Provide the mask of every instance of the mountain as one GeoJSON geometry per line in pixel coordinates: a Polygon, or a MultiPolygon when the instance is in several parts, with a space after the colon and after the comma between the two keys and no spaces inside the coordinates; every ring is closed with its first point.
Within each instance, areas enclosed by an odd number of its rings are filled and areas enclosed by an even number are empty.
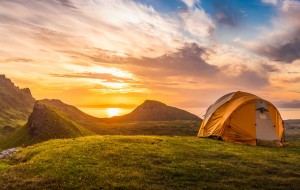
{"type": "Polygon", "coordinates": [[[66,104],[59,100],[55,100],[43,99],[36,102],[26,124],[22,127],[17,128],[12,134],[5,139],[5,145],[1,148],[7,148],[25,145],[29,145],[51,139],[66,138],[70,138],[97,134],[104,135],[147,135],[192,136],[196,135],[200,125],[201,119],[190,113],[180,109],[169,106],[157,101],[147,100],[130,113],[126,115],[112,118],[99,118],[91,116],[81,111],[77,108],[71,105],[66,104]]]}
{"type": "Polygon", "coordinates": [[[70,105],[67,104],[59,100],[55,99],[45,99],[41,101],[50,108],[58,111],[62,114],[69,120],[73,121],[80,125],[85,127],[87,129],[96,133],[102,134],[106,134],[105,129],[102,130],[100,126],[103,122],[107,121],[107,118],[98,118],[87,114],[83,112],[74,106],[70,105]]]}
{"type": "Polygon", "coordinates": [[[36,102],[34,106],[33,111],[29,117],[27,124],[22,127],[18,128],[14,133],[5,140],[6,147],[13,147],[23,145],[28,145],[44,141],[51,139],[66,138],[70,138],[96,134],[87,129],[79,125],[79,124],[72,120],[64,113],[53,107],[47,104],[50,101],[46,100],[41,100],[36,102]]]}
{"type": "Polygon", "coordinates": [[[66,104],[59,100],[52,100],[46,99],[41,101],[50,108],[58,111],[68,119],[89,130],[97,134],[104,135],[121,135],[119,134],[128,135],[195,135],[198,130],[200,118],[183,110],[168,106],[162,103],[155,101],[147,100],[141,105],[137,107],[134,111],[129,114],[122,116],[110,118],[99,118],[91,116],[81,111],[74,106],[66,104]],[[182,120],[180,121],[174,121],[176,120],[182,120]]]}
{"type": "Polygon", "coordinates": [[[13,82],[9,79],[4,76],[6,75],[0,75],[0,129],[7,126],[12,127],[16,127],[24,125],[24,123],[26,123],[28,117],[32,111],[34,104],[35,100],[32,96],[30,91],[28,88],[20,89],[21,88],[15,86],[13,82]]]}
{"type": "Polygon", "coordinates": [[[169,106],[165,104],[158,101],[150,100],[146,100],[146,101],[135,109],[130,113],[122,116],[116,116],[111,119],[122,121],[164,121],[183,120],[201,120],[199,117],[184,110],[169,106]]]}

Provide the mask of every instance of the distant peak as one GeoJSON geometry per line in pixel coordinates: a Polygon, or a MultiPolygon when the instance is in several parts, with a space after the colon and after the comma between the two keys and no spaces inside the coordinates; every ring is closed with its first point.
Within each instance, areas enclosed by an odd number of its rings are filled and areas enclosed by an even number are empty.
{"type": "Polygon", "coordinates": [[[154,100],[145,100],[143,104],[140,105],[136,108],[130,113],[119,117],[121,120],[134,121],[163,121],[182,120],[195,120],[199,119],[199,117],[184,110],[179,109],[171,106],[169,106],[161,102],[154,100]]]}
{"type": "Polygon", "coordinates": [[[3,83],[9,83],[14,85],[9,78],[5,78],[7,77],[3,74],[0,74],[0,82],[3,83]]]}
{"type": "Polygon", "coordinates": [[[144,103],[137,107],[137,109],[143,109],[141,110],[148,109],[157,109],[165,107],[167,107],[167,105],[161,102],[154,100],[145,100],[144,103]]]}
{"type": "Polygon", "coordinates": [[[143,104],[141,105],[146,104],[155,104],[166,105],[164,103],[154,100],[145,100],[143,104]]]}
{"type": "Polygon", "coordinates": [[[31,95],[31,92],[29,88],[25,88],[21,89],[24,93],[31,95]]]}

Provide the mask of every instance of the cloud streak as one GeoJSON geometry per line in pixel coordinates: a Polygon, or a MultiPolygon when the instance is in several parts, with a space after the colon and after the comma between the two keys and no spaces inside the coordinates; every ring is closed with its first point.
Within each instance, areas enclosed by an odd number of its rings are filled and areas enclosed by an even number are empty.
{"type": "Polygon", "coordinates": [[[242,14],[240,10],[233,7],[233,2],[229,0],[225,0],[221,3],[217,0],[218,1],[214,0],[212,2],[214,10],[215,8],[216,13],[215,18],[217,23],[218,22],[219,24],[226,25],[232,27],[236,27],[239,23],[242,16],[242,14]]]}
{"type": "Polygon", "coordinates": [[[300,108],[300,100],[292,100],[294,101],[286,102],[281,102],[277,103],[278,106],[282,108],[300,108]]]}

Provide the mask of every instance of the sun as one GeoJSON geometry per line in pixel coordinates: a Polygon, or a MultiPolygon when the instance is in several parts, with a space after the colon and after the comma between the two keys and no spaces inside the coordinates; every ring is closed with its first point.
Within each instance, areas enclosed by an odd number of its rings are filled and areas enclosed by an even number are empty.
{"type": "Polygon", "coordinates": [[[107,108],[107,113],[109,117],[112,117],[118,115],[120,111],[120,108],[107,108]]]}

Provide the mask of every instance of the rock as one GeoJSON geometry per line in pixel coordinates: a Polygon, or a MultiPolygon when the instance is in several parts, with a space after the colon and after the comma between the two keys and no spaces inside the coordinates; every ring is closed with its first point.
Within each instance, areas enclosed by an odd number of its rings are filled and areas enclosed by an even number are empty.
{"type": "Polygon", "coordinates": [[[20,149],[17,148],[13,148],[5,150],[0,153],[0,159],[8,158],[9,157],[15,153],[20,149]]]}

